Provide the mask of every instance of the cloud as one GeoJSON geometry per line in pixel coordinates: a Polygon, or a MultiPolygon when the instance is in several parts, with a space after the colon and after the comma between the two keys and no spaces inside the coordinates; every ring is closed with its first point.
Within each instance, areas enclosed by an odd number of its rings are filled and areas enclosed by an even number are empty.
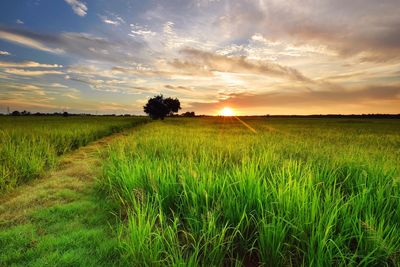
{"type": "Polygon", "coordinates": [[[297,69],[271,62],[254,60],[250,60],[245,57],[229,56],[220,55],[213,53],[190,48],[180,50],[181,58],[176,58],[170,61],[162,60],[154,64],[158,68],[150,67],[143,67],[129,68],[121,66],[117,66],[112,68],[113,73],[123,73],[138,76],[143,76],[173,79],[186,76],[191,77],[220,77],[224,73],[231,73],[241,75],[257,75],[277,77],[293,81],[309,83],[313,83],[313,81],[301,73],[297,69]]]}
{"type": "Polygon", "coordinates": [[[53,53],[62,53],[62,50],[56,48],[54,49],[47,46],[40,41],[36,40],[33,38],[16,33],[10,32],[11,31],[2,30],[0,27],[0,39],[1,39],[21,45],[25,46],[39,50],[48,52],[53,53]]]}
{"type": "Polygon", "coordinates": [[[6,51],[1,51],[0,49],[0,56],[7,56],[12,55],[10,53],[6,51]]]}
{"type": "Polygon", "coordinates": [[[86,4],[78,0],[65,0],[65,2],[69,4],[72,8],[75,14],[77,14],[79,16],[84,17],[87,13],[88,9],[86,4]]]}
{"type": "Polygon", "coordinates": [[[18,95],[16,96],[9,96],[0,98],[0,104],[6,106],[10,106],[17,110],[20,109],[20,110],[25,109],[29,110],[38,108],[44,111],[48,111],[50,109],[58,109],[59,107],[58,105],[54,105],[49,103],[48,102],[53,99],[46,97],[40,97],[36,96],[32,97],[23,96],[23,98],[20,98],[22,97],[18,95]]]}
{"type": "Polygon", "coordinates": [[[49,87],[60,88],[68,88],[68,86],[58,83],[53,83],[49,85],[51,86],[49,87]]]}
{"type": "Polygon", "coordinates": [[[81,98],[77,95],[73,93],[66,93],[62,94],[62,96],[70,98],[76,100],[76,99],[80,99],[81,98]]]}
{"type": "Polygon", "coordinates": [[[127,112],[132,109],[132,106],[118,103],[112,102],[100,102],[102,110],[113,111],[122,111],[127,112]]]}
{"type": "Polygon", "coordinates": [[[16,21],[17,24],[24,24],[24,22],[22,20],[18,19],[16,21]]]}
{"type": "Polygon", "coordinates": [[[129,34],[128,35],[132,37],[136,37],[136,36],[144,38],[148,38],[156,35],[156,32],[154,32],[149,29],[145,26],[142,26],[138,24],[130,24],[131,29],[131,33],[129,34]]]}
{"type": "Polygon", "coordinates": [[[82,59],[120,63],[123,62],[130,63],[143,59],[145,52],[145,45],[141,40],[141,42],[130,39],[125,39],[111,40],[107,38],[85,33],[67,32],[56,34],[48,34],[35,32],[22,29],[16,29],[12,28],[0,27],[0,38],[11,42],[26,46],[43,51],[59,54],[61,53],[78,56],[82,59]],[[141,50],[141,54],[137,52],[141,50]],[[137,53],[132,53],[134,51],[137,53]]]}
{"type": "Polygon", "coordinates": [[[186,93],[195,91],[192,89],[194,88],[183,86],[178,86],[168,85],[163,86],[167,89],[168,89],[175,92],[184,92],[186,93]]]}
{"type": "MultiPolygon", "coordinates": [[[[319,107],[327,112],[343,105],[363,105],[394,102],[398,104],[398,94],[393,84],[400,81],[399,73],[395,73],[400,65],[400,5],[398,0],[381,0],[378,5],[375,0],[335,0],[315,1],[243,0],[239,1],[223,0],[213,1],[205,0],[146,1],[138,5],[129,0],[119,14],[111,13],[104,9],[94,17],[79,22],[89,23],[81,26],[91,32],[38,32],[15,24],[16,15],[11,23],[15,26],[0,26],[0,40],[38,50],[25,62],[0,62],[0,79],[9,82],[18,79],[45,81],[44,75],[54,75],[44,88],[58,96],[65,94],[64,103],[77,96],[62,89],[67,85],[77,84],[83,88],[114,93],[107,94],[114,102],[125,101],[123,94],[142,94],[147,96],[153,92],[178,95],[184,105],[194,103],[197,108],[213,107],[220,104],[243,105],[248,109],[257,107],[261,110],[272,108],[289,110],[293,107],[307,111],[312,107],[319,107]],[[65,68],[53,62],[47,64],[34,62],[44,55],[39,50],[51,53],[74,65],[65,68]],[[64,76],[69,80],[60,85],[64,76]]],[[[88,0],[67,0],[64,7],[83,17],[88,13],[88,0]]],[[[93,102],[104,96],[96,96],[96,92],[90,92],[94,95],[93,102]]],[[[18,56],[29,55],[29,51],[18,56]]]]}
{"type": "Polygon", "coordinates": [[[62,65],[54,64],[44,64],[32,61],[16,62],[8,62],[0,61],[0,67],[22,68],[60,68],[64,67],[62,65]]]}
{"type": "Polygon", "coordinates": [[[15,93],[21,92],[36,95],[45,96],[46,94],[42,87],[37,86],[32,84],[16,83],[4,83],[0,85],[4,88],[5,91],[9,91],[15,93]]]}
{"type": "Polygon", "coordinates": [[[12,68],[7,68],[3,71],[9,74],[12,74],[22,76],[37,76],[50,75],[59,74],[63,74],[65,73],[61,71],[47,70],[28,70],[12,68]]]}
{"type": "Polygon", "coordinates": [[[117,15],[113,14],[112,15],[113,18],[110,18],[106,16],[99,15],[100,18],[104,23],[116,26],[118,26],[122,23],[125,23],[125,20],[121,17],[117,15]]]}
{"type": "Polygon", "coordinates": [[[187,76],[191,77],[196,76],[212,76],[213,74],[208,71],[202,71],[198,65],[191,65],[188,63],[181,62],[177,60],[169,63],[175,69],[165,69],[143,68],[128,68],[120,66],[112,67],[112,71],[116,73],[121,73],[138,76],[143,76],[159,78],[170,78],[168,79],[176,78],[176,76],[187,76]],[[181,68],[185,63],[185,68],[181,68]]]}
{"type": "Polygon", "coordinates": [[[120,21],[110,19],[104,16],[100,16],[101,19],[104,23],[116,26],[120,25],[120,21]]]}
{"type": "Polygon", "coordinates": [[[121,24],[117,21],[114,21],[110,19],[104,18],[103,17],[103,22],[107,24],[115,25],[116,26],[120,25],[121,24]]]}
{"type": "Polygon", "coordinates": [[[355,57],[363,61],[376,61],[381,62],[400,58],[400,19],[398,15],[400,11],[400,5],[398,0],[386,0],[377,5],[375,0],[354,1],[350,2],[343,0],[309,1],[271,1],[261,0],[259,1],[241,1],[228,5],[229,9],[220,9],[221,14],[213,19],[212,23],[225,37],[225,41],[247,39],[257,32],[265,36],[268,40],[293,43],[297,45],[307,44],[317,46],[322,45],[335,52],[342,57],[355,57]]]}
{"type": "Polygon", "coordinates": [[[10,74],[12,74],[22,76],[40,76],[52,74],[63,74],[65,73],[61,71],[51,70],[31,70],[34,69],[51,69],[60,68],[64,67],[62,65],[54,64],[44,64],[32,61],[16,62],[10,62],[0,61],[0,68],[4,68],[3,72],[10,74]],[[27,68],[29,69],[24,69],[27,68]]]}
{"type": "MultiPolygon", "coordinates": [[[[388,86],[376,85],[371,85],[355,88],[348,89],[334,86],[328,90],[310,90],[273,92],[269,93],[235,93],[227,94],[226,97],[214,103],[206,103],[194,102],[190,104],[193,108],[197,108],[203,110],[211,110],[226,106],[237,107],[241,109],[255,109],[267,111],[272,109],[291,110],[295,109],[302,110],[304,114],[309,114],[308,110],[311,110],[317,106],[321,110],[329,110],[333,107],[348,106],[352,106],[354,109],[353,113],[361,113],[368,109],[368,105],[380,105],[381,108],[391,108],[393,113],[394,106],[400,107],[400,84],[388,86]],[[355,107],[362,107],[363,111],[356,110],[355,107]],[[389,106],[385,107],[388,102],[389,106]]],[[[400,112],[399,108],[394,112],[400,112]]]]}
{"type": "Polygon", "coordinates": [[[80,90],[73,88],[69,88],[71,87],[62,84],[56,83],[53,83],[49,84],[38,84],[36,85],[45,88],[46,88],[46,94],[50,94],[55,96],[57,97],[58,96],[67,97],[71,99],[75,99],[75,100],[80,98],[80,90]]]}
{"type": "Polygon", "coordinates": [[[271,76],[278,76],[287,78],[294,81],[309,82],[313,82],[308,77],[304,76],[301,72],[294,68],[271,62],[250,61],[244,57],[230,57],[222,55],[218,55],[213,53],[188,48],[181,50],[181,53],[188,56],[188,61],[183,61],[175,60],[170,64],[177,68],[194,68],[197,66],[199,70],[238,73],[253,74],[271,76]]]}

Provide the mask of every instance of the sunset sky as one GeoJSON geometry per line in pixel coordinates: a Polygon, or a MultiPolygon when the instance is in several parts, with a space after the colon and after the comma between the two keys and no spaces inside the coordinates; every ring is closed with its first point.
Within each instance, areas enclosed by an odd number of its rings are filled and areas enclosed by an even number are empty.
{"type": "Polygon", "coordinates": [[[223,107],[231,107],[240,115],[255,114],[400,113],[400,0],[311,0],[307,1],[259,0],[246,1],[196,0],[2,0],[0,6],[0,113],[5,113],[9,106],[11,110],[54,111],[143,114],[143,106],[149,97],[159,93],[181,99],[182,111],[194,111],[198,114],[217,114],[223,107]]]}

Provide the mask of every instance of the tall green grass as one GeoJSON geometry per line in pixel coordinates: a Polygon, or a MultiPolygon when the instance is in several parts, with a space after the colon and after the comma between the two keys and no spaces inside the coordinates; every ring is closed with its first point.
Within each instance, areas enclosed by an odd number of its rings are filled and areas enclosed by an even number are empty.
{"type": "Polygon", "coordinates": [[[84,145],[91,141],[134,125],[145,120],[145,118],[113,117],[12,117],[0,116],[0,193],[13,188],[20,184],[39,176],[46,170],[54,166],[59,155],[84,145]]]}
{"type": "Polygon", "coordinates": [[[128,264],[134,266],[379,266],[400,266],[400,126],[399,122],[390,120],[276,119],[249,118],[244,120],[258,131],[254,134],[237,121],[230,118],[172,119],[145,125],[123,140],[114,143],[108,148],[101,185],[120,205],[121,224],[118,230],[122,252],[128,264]]]}

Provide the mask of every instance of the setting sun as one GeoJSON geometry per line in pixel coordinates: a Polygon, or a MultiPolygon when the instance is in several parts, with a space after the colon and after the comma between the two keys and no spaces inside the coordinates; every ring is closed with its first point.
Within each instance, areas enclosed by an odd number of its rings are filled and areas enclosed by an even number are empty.
{"type": "Polygon", "coordinates": [[[232,108],[226,107],[222,109],[220,113],[223,116],[234,116],[235,114],[234,110],[232,108]]]}

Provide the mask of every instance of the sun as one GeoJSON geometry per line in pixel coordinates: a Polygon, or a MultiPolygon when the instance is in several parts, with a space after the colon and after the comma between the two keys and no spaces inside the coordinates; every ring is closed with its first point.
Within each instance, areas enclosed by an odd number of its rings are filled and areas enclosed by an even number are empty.
{"type": "Polygon", "coordinates": [[[227,107],[223,108],[220,112],[220,115],[225,116],[234,116],[235,114],[234,110],[232,108],[227,107]]]}

